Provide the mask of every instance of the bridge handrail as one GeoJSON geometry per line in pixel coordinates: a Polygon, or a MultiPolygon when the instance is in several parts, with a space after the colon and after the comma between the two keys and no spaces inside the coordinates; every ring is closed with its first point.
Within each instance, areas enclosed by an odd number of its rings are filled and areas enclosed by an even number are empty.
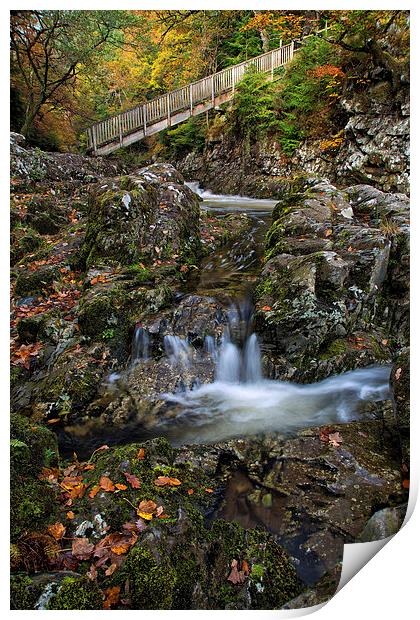
{"type": "Polygon", "coordinates": [[[178,88],[124,111],[113,115],[92,125],[87,129],[88,141],[88,148],[94,149],[115,139],[120,139],[131,132],[154,123],[171,115],[172,113],[185,109],[207,99],[213,98],[225,92],[233,89],[243,76],[246,68],[253,65],[257,67],[259,71],[266,73],[272,72],[287,63],[293,57],[294,42],[280,47],[227,68],[178,88]]]}
{"type": "MultiPolygon", "coordinates": [[[[288,44],[269,51],[200,79],[166,93],[93,124],[87,130],[88,150],[96,151],[98,147],[117,141],[122,145],[123,137],[141,129],[147,136],[147,127],[167,118],[169,127],[172,113],[190,109],[192,114],[194,105],[204,101],[212,99],[213,107],[215,103],[215,97],[229,91],[234,91],[236,85],[242,78],[247,67],[254,65],[260,72],[273,74],[275,69],[285,65],[293,57],[295,49],[295,41],[288,44]]],[[[327,22],[324,29],[305,36],[302,39],[325,32],[328,28],[327,22]]]]}

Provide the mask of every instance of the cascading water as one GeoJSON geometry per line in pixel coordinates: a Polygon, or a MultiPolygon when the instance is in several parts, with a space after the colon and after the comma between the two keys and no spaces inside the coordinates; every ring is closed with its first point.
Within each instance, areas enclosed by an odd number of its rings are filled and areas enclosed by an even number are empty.
{"type": "Polygon", "coordinates": [[[149,349],[150,341],[149,336],[146,330],[141,326],[137,325],[134,333],[132,347],[132,356],[131,354],[132,364],[140,361],[147,361],[149,357],[149,349]]]}
{"type": "MultiPolygon", "coordinates": [[[[191,443],[212,443],[235,437],[273,432],[289,434],[305,427],[347,422],[369,414],[366,404],[391,398],[389,386],[390,367],[385,365],[360,369],[329,378],[316,384],[302,385],[263,378],[260,349],[257,336],[254,332],[252,304],[246,299],[241,303],[233,303],[224,311],[225,326],[223,335],[207,334],[201,346],[192,345],[185,335],[166,334],[161,343],[165,355],[162,361],[161,374],[165,374],[165,364],[169,364],[180,380],[173,393],[160,394],[160,398],[166,401],[166,415],[160,417],[155,427],[145,429],[140,422],[124,429],[118,437],[106,438],[106,443],[130,440],[164,434],[175,445],[191,443]],[[196,375],[200,365],[214,371],[213,383],[200,382],[196,375]]],[[[255,201],[241,197],[217,196],[200,191],[205,208],[228,212],[240,209],[254,214],[260,218],[262,213],[267,217],[274,201],[255,201]]],[[[138,324],[133,339],[130,372],[137,372],[136,365],[146,362],[152,366],[159,363],[159,357],[150,359],[150,344],[148,332],[138,324]]],[[[238,265],[244,258],[243,245],[239,244],[236,248],[230,248],[229,267],[221,260],[222,271],[231,270],[234,279],[242,282],[258,268],[254,259],[238,274],[238,265]]],[[[125,376],[114,374],[109,377],[109,385],[116,390],[125,376]]],[[[215,271],[211,255],[206,263],[209,279],[215,271]]],[[[218,271],[214,280],[216,289],[220,290],[221,275],[218,271]]],[[[252,236],[253,244],[258,243],[258,237],[252,236]]],[[[246,287],[238,292],[243,295],[246,287]]],[[[234,285],[235,295],[239,290],[234,285]]]]}

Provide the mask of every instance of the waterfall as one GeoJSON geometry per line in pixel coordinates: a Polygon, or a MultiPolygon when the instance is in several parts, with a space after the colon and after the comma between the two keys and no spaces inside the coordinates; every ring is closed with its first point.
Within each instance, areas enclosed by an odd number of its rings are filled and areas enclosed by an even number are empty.
{"type": "Polygon", "coordinates": [[[132,362],[145,361],[149,358],[149,346],[150,342],[148,333],[139,325],[135,329],[133,340],[132,349],[132,362]]]}
{"type": "Polygon", "coordinates": [[[166,354],[170,361],[173,366],[179,364],[186,367],[189,367],[192,352],[189,345],[187,340],[183,339],[178,336],[174,335],[164,335],[164,346],[166,354]]]}
{"type": "Polygon", "coordinates": [[[210,357],[215,363],[215,381],[232,384],[237,383],[257,383],[262,380],[261,359],[261,352],[256,334],[252,332],[253,322],[253,307],[249,300],[245,299],[241,303],[231,304],[227,312],[227,322],[221,339],[218,343],[214,335],[205,335],[201,356],[189,343],[188,340],[176,335],[165,335],[163,341],[165,352],[168,359],[172,366],[179,366],[185,369],[191,369],[194,360],[200,360],[210,357]]]}

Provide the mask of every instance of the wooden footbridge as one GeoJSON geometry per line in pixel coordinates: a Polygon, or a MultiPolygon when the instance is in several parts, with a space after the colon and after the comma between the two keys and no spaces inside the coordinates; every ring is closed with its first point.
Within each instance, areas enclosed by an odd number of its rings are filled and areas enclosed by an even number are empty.
{"type": "Polygon", "coordinates": [[[196,116],[213,108],[233,98],[236,84],[242,79],[247,69],[252,66],[259,72],[270,74],[274,78],[274,71],[288,63],[292,59],[294,52],[294,42],[273,50],[236,65],[232,66],[180,88],[150,100],[145,103],[96,123],[87,129],[88,149],[93,155],[106,155],[118,149],[132,144],[169,127],[179,124],[192,116],[196,116]]]}
{"type": "MultiPolygon", "coordinates": [[[[155,98],[128,110],[112,116],[91,126],[87,130],[88,151],[94,155],[106,155],[122,147],[128,146],[146,137],[178,124],[193,116],[201,114],[233,98],[236,84],[242,79],[247,69],[252,66],[259,72],[269,74],[273,80],[275,70],[285,65],[292,59],[296,50],[295,41],[265,53],[251,59],[225,69],[155,98]]],[[[328,30],[327,22],[323,29],[313,34],[318,35],[328,30]]],[[[301,38],[306,39],[311,34],[301,38]]]]}

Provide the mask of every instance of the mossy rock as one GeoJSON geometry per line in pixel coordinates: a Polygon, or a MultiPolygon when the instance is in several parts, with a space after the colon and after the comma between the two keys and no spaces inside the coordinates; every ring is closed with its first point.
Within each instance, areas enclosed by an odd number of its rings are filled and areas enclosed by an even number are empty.
{"type": "Polygon", "coordinates": [[[57,593],[52,597],[47,606],[48,610],[93,610],[102,609],[103,599],[102,593],[97,584],[86,577],[66,577],[63,581],[57,593]]]}
{"type": "Polygon", "coordinates": [[[45,244],[45,242],[39,234],[39,233],[30,228],[23,231],[17,227],[14,231],[11,242],[11,264],[14,265],[19,261],[27,254],[35,252],[36,250],[40,250],[45,244]]]}
{"type": "Polygon", "coordinates": [[[10,582],[10,606],[11,610],[33,610],[39,597],[41,588],[35,585],[30,577],[23,575],[12,575],[10,582]]]}
{"type": "Polygon", "coordinates": [[[40,314],[21,318],[17,324],[17,330],[20,341],[26,344],[35,342],[42,337],[43,328],[44,328],[47,322],[53,315],[55,311],[50,311],[40,314]]]}
{"type": "Polygon", "coordinates": [[[12,414],[11,419],[11,516],[11,536],[13,541],[26,530],[40,530],[53,519],[56,511],[55,506],[55,494],[53,490],[46,482],[39,480],[38,476],[44,466],[49,467],[56,465],[58,461],[57,441],[55,435],[45,427],[33,424],[24,417],[12,414]]]}
{"type": "Polygon", "coordinates": [[[23,296],[41,292],[53,284],[54,280],[60,279],[60,272],[58,267],[54,267],[48,266],[33,272],[24,272],[19,275],[16,281],[14,292],[16,296],[23,296]]]}
{"type": "Polygon", "coordinates": [[[127,570],[130,576],[130,592],[134,609],[171,609],[176,579],[176,570],[171,564],[165,553],[161,553],[157,560],[157,551],[152,552],[147,546],[141,546],[135,548],[131,551],[127,560],[127,570]]]}

